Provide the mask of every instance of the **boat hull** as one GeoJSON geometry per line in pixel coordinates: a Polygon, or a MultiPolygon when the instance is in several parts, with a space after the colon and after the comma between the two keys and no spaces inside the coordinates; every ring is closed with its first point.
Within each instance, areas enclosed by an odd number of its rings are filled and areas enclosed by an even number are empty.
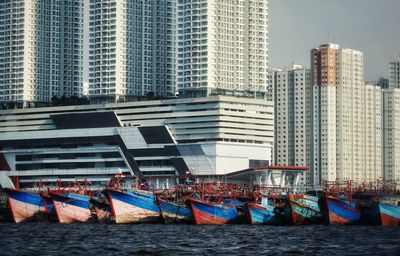
{"type": "Polygon", "coordinates": [[[92,220],[92,215],[89,202],[90,197],[86,196],[69,193],[64,194],[60,193],[50,193],[56,213],[57,217],[59,223],[63,223],[68,224],[78,222],[88,222],[92,220]]]}
{"type": "Polygon", "coordinates": [[[117,224],[138,223],[153,223],[160,222],[160,211],[155,199],[155,196],[151,195],[144,195],[139,193],[122,191],[112,189],[108,189],[107,192],[110,203],[115,221],[117,224]]]}
{"type": "Polygon", "coordinates": [[[318,202],[318,198],[313,196],[303,195],[291,195],[288,202],[285,207],[285,214],[290,223],[297,225],[302,224],[318,224],[322,223],[322,216],[319,207],[318,202]]]}
{"type": "Polygon", "coordinates": [[[231,223],[240,223],[241,217],[237,210],[236,206],[232,205],[227,205],[204,202],[200,200],[190,199],[190,203],[193,216],[196,224],[199,225],[221,225],[231,223]]]}
{"type": "Polygon", "coordinates": [[[107,202],[100,201],[96,199],[92,198],[91,200],[90,198],[90,203],[92,204],[96,214],[97,219],[99,223],[111,223],[113,222],[113,218],[110,204],[106,203],[107,202]]]}
{"type": "Polygon", "coordinates": [[[162,217],[165,223],[169,224],[172,223],[194,223],[194,218],[191,209],[186,205],[177,204],[175,203],[166,201],[162,199],[158,199],[159,204],[162,217]]]}
{"type": "Polygon", "coordinates": [[[400,226],[400,206],[390,205],[391,204],[377,203],[371,203],[371,204],[368,209],[368,214],[373,223],[378,225],[385,226],[400,226]]]}
{"type": "Polygon", "coordinates": [[[268,205],[263,206],[259,204],[250,203],[246,203],[244,207],[244,210],[247,221],[251,224],[277,224],[278,220],[274,210],[276,206],[268,205]]]}
{"type": "Polygon", "coordinates": [[[334,197],[326,196],[319,199],[318,203],[320,208],[322,217],[325,224],[336,225],[359,224],[361,220],[361,212],[357,209],[355,205],[348,202],[334,197]]]}
{"type": "Polygon", "coordinates": [[[46,209],[40,194],[28,192],[20,190],[6,188],[5,190],[13,221],[16,223],[34,221],[38,221],[47,220],[47,214],[46,209]]]}
{"type": "Polygon", "coordinates": [[[46,211],[48,215],[49,220],[52,221],[57,221],[57,217],[53,202],[50,195],[46,194],[41,194],[41,197],[43,201],[46,211]]]}

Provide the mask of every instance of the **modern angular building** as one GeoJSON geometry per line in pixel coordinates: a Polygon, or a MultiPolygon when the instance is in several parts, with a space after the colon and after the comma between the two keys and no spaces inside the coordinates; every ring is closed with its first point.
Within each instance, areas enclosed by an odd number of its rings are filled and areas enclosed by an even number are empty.
{"type": "Polygon", "coordinates": [[[109,102],[128,101],[132,98],[143,96],[151,92],[158,96],[175,95],[174,71],[175,67],[174,59],[174,1],[170,0],[159,1],[151,0],[139,1],[115,0],[109,1],[91,0],[90,5],[89,40],[89,96],[92,102],[109,102]]]}
{"type": "Polygon", "coordinates": [[[202,97],[213,94],[250,96],[256,98],[264,98],[267,89],[268,59],[268,0],[239,0],[235,1],[219,0],[215,1],[199,0],[186,1],[177,0],[177,32],[176,36],[177,56],[176,73],[178,90],[181,97],[202,97]]]}
{"type": "Polygon", "coordinates": [[[72,183],[85,180],[92,184],[92,188],[104,188],[113,175],[120,174],[135,176],[141,179],[151,176],[154,180],[155,185],[168,187],[176,182],[175,179],[184,178],[188,168],[182,156],[165,126],[139,127],[122,127],[114,112],[110,111],[92,112],[66,114],[59,114],[51,115],[50,119],[57,128],[47,131],[35,131],[12,133],[4,133],[0,134],[1,147],[0,160],[1,164],[0,183],[2,187],[20,187],[31,188],[42,185],[47,187],[56,186],[56,182],[63,182],[72,183]]]}
{"type": "Polygon", "coordinates": [[[36,182],[55,181],[59,179],[72,181],[86,178],[93,182],[104,182],[114,174],[119,172],[135,175],[139,173],[159,184],[169,184],[188,170],[195,175],[204,177],[223,176],[233,172],[259,166],[271,165],[274,131],[272,103],[264,100],[219,96],[190,99],[177,99],[108,104],[4,110],[0,110],[0,169],[1,181],[13,180],[6,177],[19,177],[19,182],[30,186],[36,182]]]}
{"type": "Polygon", "coordinates": [[[83,10],[84,0],[56,1],[17,0],[13,1],[0,1],[0,104],[11,107],[23,107],[33,103],[50,102],[53,96],[80,96],[82,92],[83,68],[83,10]]]}
{"type": "MultiPolygon", "coordinates": [[[[311,80],[311,70],[298,65],[292,65],[281,69],[272,70],[269,76],[269,86],[273,92],[275,120],[274,164],[284,166],[309,166],[311,161],[310,156],[310,152],[307,147],[311,142],[311,131],[308,127],[312,121],[312,112],[310,111],[312,100],[311,95],[312,91],[311,80]]],[[[300,177],[299,183],[306,184],[311,184],[310,180],[306,181],[306,175],[300,177]]]]}

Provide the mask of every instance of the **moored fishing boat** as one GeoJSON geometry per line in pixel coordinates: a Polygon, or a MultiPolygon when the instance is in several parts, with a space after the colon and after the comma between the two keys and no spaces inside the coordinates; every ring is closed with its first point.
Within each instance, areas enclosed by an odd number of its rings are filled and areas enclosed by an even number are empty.
{"type": "Polygon", "coordinates": [[[96,198],[91,198],[90,201],[91,205],[92,204],[96,214],[97,219],[99,223],[109,223],[113,222],[113,218],[110,204],[104,200],[103,200],[96,198]]]}
{"type": "Polygon", "coordinates": [[[281,224],[284,222],[284,218],[281,213],[280,209],[275,207],[277,206],[273,200],[270,200],[266,197],[262,197],[260,203],[251,203],[247,202],[244,207],[244,211],[247,221],[251,224],[268,224],[272,225],[277,224],[281,224]]]}
{"type": "Polygon", "coordinates": [[[345,199],[341,199],[336,197],[328,196],[320,197],[318,203],[323,221],[326,224],[336,225],[351,224],[358,224],[361,220],[361,213],[356,204],[345,199]]]}
{"type": "Polygon", "coordinates": [[[149,223],[160,222],[160,210],[158,206],[156,201],[156,197],[151,193],[146,191],[122,190],[115,189],[111,188],[107,188],[106,190],[111,207],[114,218],[117,224],[128,223],[149,223]]]}
{"type": "Polygon", "coordinates": [[[296,195],[290,194],[288,201],[285,206],[284,211],[288,221],[293,224],[317,224],[322,223],[322,217],[318,203],[318,197],[313,196],[309,195],[297,194],[296,195]]]}
{"type": "Polygon", "coordinates": [[[52,221],[56,221],[58,220],[57,217],[53,202],[50,195],[46,194],[41,194],[41,197],[43,201],[46,211],[48,215],[49,220],[52,221]]]}
{"type": "Polygon", "coordinates": [[[165,223],[169,224],[170,223],[194,223],[194,218],[191,209],[185,204],[180,204],[173,202],[168,201],[160,198],[158,198],[158,201],[160,208],[161,215],[165,223]]]}
{"type": "Polygon", "coordinates": [[[386,203],[378,202],[372,202],[369,207],[368,206],[367,213],[369,218],[372,222],[374,224],[384,226],[400,226],[400,206],[386,203]]]}
{"type": "Polygon", "coordinates": [[[32,192],[21,190],[9,188],[5,188],[4,191],[6,192],[8,204],[9,204],[11,214],[14,222],[16,223],[32,221],[39,221],[47,219],[47,214],[46,209],[40,194],[32,192]]]}
{"type": "Polygon", "coordinates": [[[210,202],[204,200],[200,200],[192,198],[189,199],[191,207],[195,222],[197,225],[208,224],[215,224],[219,225],[231,223],[240,223],[242,217],[239,213],[236,206],[231,204],[225,204],[210,202]]]}
{"type": "Polygon", "coordinates": [[[92,215],[89,202],[90,196],[72,193],[50,192],[50,193],[58,220],[58,222],[63,223],[86,222],[92,221],[92,215]]]}
{"type": "Polygon", "coordinates": [[[244,210],[246,218],[250,224],[274,224],[275,222],[275,215],[274,211],[275,207],[270,205],[266,205],[262,206],[261,204],[250,203],[246,203],[244,210]]]}

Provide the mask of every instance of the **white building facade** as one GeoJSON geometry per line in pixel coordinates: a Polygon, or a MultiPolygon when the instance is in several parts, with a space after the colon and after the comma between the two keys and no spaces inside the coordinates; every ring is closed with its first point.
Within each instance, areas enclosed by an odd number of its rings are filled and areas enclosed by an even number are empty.
{"type": "Polygon", "coordinates": [[[312,145],[310,145],[311,151],[313,155],[313,162],[310,169],[311,179],[313,184],[321,184],[321,180],[336,180],[336,167],[337,163],[336,158],[336,51],[340,48],[336,45],[325,45],[312,50],[312,73],[313,95],[313,105],[312,109],[313,117],[312,125],[313,137],[312,145]]]}
{"type": "MultiPolygon", "coordinates": [[[[298,65],[293,65],[283,69],[277,70],[273,70],[269,76],[269,85],[273,94],[275,112],[275,131],[274,154],[274,164],[282,166],[309,166],[311,161],[307,146],[310,142],[311,131],[308,126],[311,121],[311,114],[306,110],[310,108],[312,98],[310,98],[312,89],[311,82],[311,70],[298,65]]],[[[311,175],[300,175],[299,184],[311,183],[311,181],[305,179],[311,175]]]]}
{"type": "Polygon", "coordinates": [[[389,182],[392,181],[400,182],[400,89],[396,88],[392,88],[383,90],[383,170],[384,168],[383,176],[384,180],[389,182]]]}
{"type": "Polygon", "coordinates": [[[14,1],[1,1],[0,7],[0,103],[7,104],[14,104],[18,106],[25,106],[32,102],[50,102],[53,96],[80,96],[82,92],[83,64],[83,0],[59,1],[18,0],[14,1]]]}
{"type": "Polygon", "coordinates": [[[336,142],[337,146],[336,150],[337,166],[336,165],[337,178],[341,180],[352,180],[358,182],[364,181],[365,175],[363,172],[365,158],[363,154],[363,142],[364,138],[363,129],[363,92],[364,88],[363,71],[363,53],[350,49],[339,49],[336,54],[337,67],[336,106],[336,123],[337,133],[336,142]]]}
{"type": "MultiPolygon", "coordinates": [[[[195,175],[220,175],[257,166],[266,166],[271,164],[274,136],[273,111],[273,103],[259,99],[252,99],[222,96],[214,96],[205,98],[189,99],[179,99],[143,101],[124,103],[38,108],[15,110],[0,110],[0,133],[4,134],[3,139],[8,139],[10,135],[20,139],[18,133],[35,138],[37,132],[45,133],[48,131],[54,133],[57,127],[53,119],[53,115],[88,113],[106,111],[114,111],[122,127],[140,127],[165,126],[176,143],[189,168],[195,175]]],[[[72,137],[71,133],[67,137],[72,137]]]]}
{"type": "Polygon", "coordinates": [[[209,1],[205,0],[195,0],[189,1],[179,0],[177,6],[177,58],[176,73],[179,92],[183,97],[202,97],[212,94],[241,95],[263,98],[267,90],[268,58],[268,0],[240,0],[236,1],[226,0],[209,1]]]}
{"type": "Polygon", "coordinates": [[[363,141],[363,160],[364,165],[362,168],[362,175],[365,176],[365,181],[372,182],[382,177],[383,171],[382,161],[384,160],[383,157],[383,124],[383,91],[379,85],[375,83],[371,84],[366,82],[363,92],[363,106],[364,120],[363,131],[364,135],[362,135],[363,141]]]}
{"type": "Polygon", "coordinates": [[[161,1],[149,0],[137,2],[125,0],[115,0],[111,1],[91,0],[90,4],[89,67],[89,97],[94,101],[125,101],[132,97],[143,96],[150,92],[161,96],[174,94],[175,90],[174,79],[174,40],[173,36],[174,12],[174,1],[170,0],[161,1]]]}
{"type": "Polygon", "coordinates": [[[87,2],[83,0],[59,1],[18,0],[1,3],[0,18],[0,43],[5,45],[0,50],[0,102],[49,102],[53,96],[82,96],[83,76],[88,74],[89,90],[88,95],[93,103],[128,101],[145,95],[172,96],[179,90],[182,97],[197,97],[217,94],[264,98],[267,89],[268,59],[268,0],[219,0],[215,1],[197,0],[186,1],[160,0],[131,1],[125,0],[91,0],[87,2]],[[89,8],[89,60],[83,58],[83,51],[84,8],[89,8]],[[83,70],[83,61],[88,62],[89,71],[83,70]]]}
{"type": "Polygon", "coordinates": [[[392,182],[397,182],[398,185],[400,181],[400,54],[399,57],[389,63],[389,88],[383,90],[383,106],[382,110],[383,120],[383,177],[385,181],[392,182]]]}
{"type": "Polygon", "coordinates": [[[381,137],[381,93],[380,88],[373,85],[365,85],[363,78],[363,53],[352,49],[341,49],[335,44],[328,44],[312,50],[313,102],[312,113],[313,141],[309,146],[313,154],[311,169],[312,180],[314,184],[319,184],[324,180],[352,180],[358,183],[375,181],[382,174],[381,159],[382,142],[381,137]]]}

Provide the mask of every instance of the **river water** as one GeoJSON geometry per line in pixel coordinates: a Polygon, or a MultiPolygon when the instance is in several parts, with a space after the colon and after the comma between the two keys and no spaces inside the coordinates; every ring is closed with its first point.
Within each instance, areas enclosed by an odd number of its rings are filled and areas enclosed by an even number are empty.
{"type": "Polygon", "coordinates": [[[373,255],[400,255],[400,227],[389,228],[366,226],[264,226],[238,225],[208,226],[150,224],[128,225],[73,224],[66,225],[45,222],[41,223],[15,224],[0,223],[0,255],[98,255],[231,255],[373,255]]]}

